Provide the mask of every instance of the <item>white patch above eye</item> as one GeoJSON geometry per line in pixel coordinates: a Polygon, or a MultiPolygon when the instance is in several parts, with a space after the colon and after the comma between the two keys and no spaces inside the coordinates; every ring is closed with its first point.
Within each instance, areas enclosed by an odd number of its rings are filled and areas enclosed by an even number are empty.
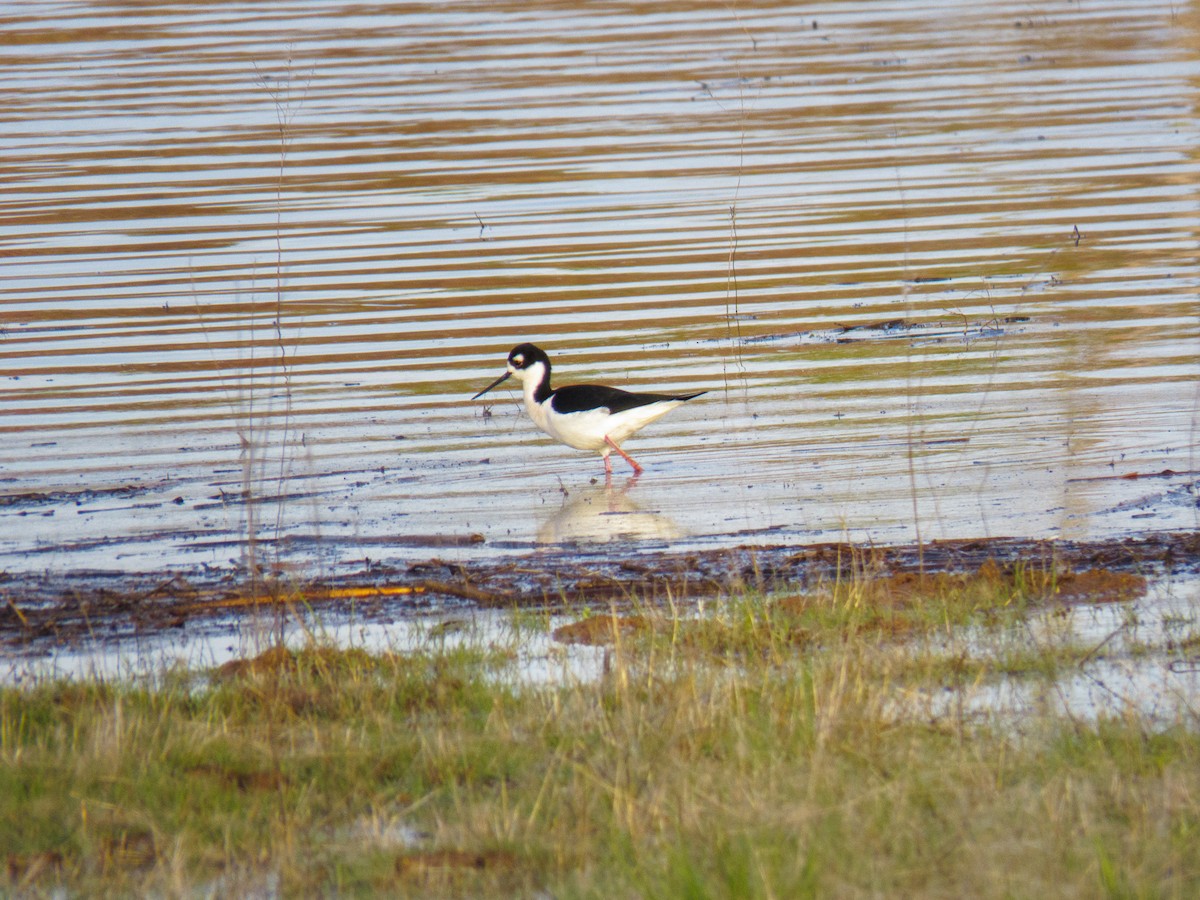
{"type": "Polygon", "coordinates": [[[524,364],[524,356],[521,354],[516,354],[512,359],[512,361],[515,365],[520,366],[524,364]]]}

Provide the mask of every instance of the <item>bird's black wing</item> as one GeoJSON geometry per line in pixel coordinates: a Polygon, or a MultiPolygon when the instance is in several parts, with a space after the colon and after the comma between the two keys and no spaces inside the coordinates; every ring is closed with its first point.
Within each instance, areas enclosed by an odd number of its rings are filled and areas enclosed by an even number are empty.
{"type": "Polygon", "coordinates": [[[580,412],[603,408],[611,413],[615,413],[664,401],[689,400],[706,392],[700,392],[687,395],[672,395],[649,393],[634,393],[607,386],[582,384],[562,387],[552,392],[552,405],[555,411],[561,414],[580,412]]]}

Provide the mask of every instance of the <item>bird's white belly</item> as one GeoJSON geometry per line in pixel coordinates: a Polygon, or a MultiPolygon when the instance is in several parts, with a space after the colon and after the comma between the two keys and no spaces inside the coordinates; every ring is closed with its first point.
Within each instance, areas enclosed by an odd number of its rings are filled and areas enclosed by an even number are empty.
{"type": "Polygon", "coordinates": [[[606,447],[605,436],[619,444],[635,432],[680,405],[683,401],[671,401],[626,410],[611,416],[605,408],[564,414],[556,413],[549,409],[549,404],[528,403],[527,408],[532,420],[539,428],[552,437],[576,449],[601,451],[606,447]]]}

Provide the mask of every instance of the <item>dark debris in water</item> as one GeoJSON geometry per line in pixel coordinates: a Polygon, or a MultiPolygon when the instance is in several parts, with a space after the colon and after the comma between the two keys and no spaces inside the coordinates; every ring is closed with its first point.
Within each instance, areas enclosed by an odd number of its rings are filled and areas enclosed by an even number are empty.
{"type": "MultiPolygon", "coordinates": [[[[0,644],[29,653],[48,653],[60,646],[152,635],[183,626],[227,628],[232,617],[310,611],[351,612],[366,619],[390,620],[424,612],[477,608],[534,608],[607,607],[633,600],[656,602],[750,590],[804,589],[840,576],[976,571],[990,561],[1001,567],[1043,564],[1071,574],[1100,570],[1144,576],[1200,570],[1200,533],[1178,533],[1086,542],[1010,539],[955,540],[915,546],[877,547],[837,543],[796,546],[749,547],[687,552],[542,552],[500,561],[452,562],[435,558],[402,566],[368,562],[352,573],[321,579],[301,579],[286,573],[252,579],[239,572],[202,567],[189,571],[135,574],[94,571],[37,575],[0,575],[0,644]]],[[[1083,602],[1091,596],[1085,579],[1077,579],[1064,602],[1083,602]]]]}
{"type": "Polygon", "coordinates": [[[16,510],[37,508],[49,505],[59,505],[72,503],[78,506],[99,500],[116,499],[128,499],[150,491],[153,486],[145,485],[126,484],[103,488],[84,488],[76,491],[60,490],[46,492],[32,491],[4,494],[0,494],[0,509],[16,510]]]}
{"type": "Polygon", "coordinates": [[[938,342],[952,339],[966,341],[1004,336],[1010,327],[1030,321],[1027,316],[1006,316],[984,320],[930,321],[916,321],[900,318],[869,323],[842,325],[827,329],[795,331],[742,337],[742,343],[749,345],[766,343],[823,344],[836,343],[840,344],[901,339],[919,340],[923,342],[938,342]]]}

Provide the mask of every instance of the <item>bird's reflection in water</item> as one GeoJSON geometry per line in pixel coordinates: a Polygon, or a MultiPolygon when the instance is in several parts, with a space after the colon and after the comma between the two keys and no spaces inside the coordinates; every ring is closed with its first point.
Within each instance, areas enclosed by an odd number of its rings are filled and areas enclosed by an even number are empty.
{"type": "Polygon", "coordinates": [[[627,494],[638,480],[636,474],[619,487],[614,487],[610,479],[571,491],[565,498],[563,507],[542,523],[538,530],[536,540],[541,544],[599,543],[628,540],[663,540],[681,538],[685,533],[672,519],[660,513],[641,509],[627,494]]]}

